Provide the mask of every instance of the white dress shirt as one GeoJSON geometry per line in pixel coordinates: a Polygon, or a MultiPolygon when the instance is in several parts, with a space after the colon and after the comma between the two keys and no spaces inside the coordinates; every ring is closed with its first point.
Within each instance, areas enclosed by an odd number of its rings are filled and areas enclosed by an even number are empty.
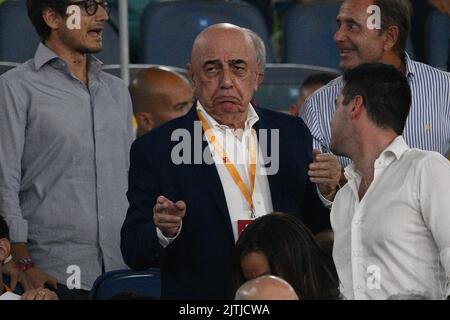
{"type": "Polygon", "coordinates": [[[374,180],[360,202],[358,192],[361,178],[352,164],[344,169],[348,182],[337,194],[331,212],[331,222],[335,236],[333,256],[341,284],[341,291],[346,299],[386,299],[392,295],[403,294],[419,294],[435,299],[442,299],[450,294],[450,162],[438,153],[409,148],[400,135],[386,148],[375,162],[374,180]]]}
{"type": "MultiPolygon", "coordinates": [[[[250,104],[243,132],[242,137],[232,129],[225,125],[220,124],[206,112],[200,102],[197,102],[197,108],[202,114],[227,155],[230,161],[234,164],[236,169],[249,190],[250,190],[249,168],[249,147],[250,133],[257,142],[257,137],[256,132],[251,130],[253,126],[260,118],[250,104]]],[[[250,206],[231,176],[224,163],[222,158],[216,153],[213,146],[208,140],[208,145],[218,172],[222,187],[223,188],[232,226],[235,242],[238,238],[238,233],[237,220],[251,220],[251,213],[250,206]]],[[[263,164],[261,150],[258,146],[258,152],[256,164],[256,171],[254,189],[252,196],[254,211],[254,218],[271,213],[273,209],[269,185],[266,170],[263,164]]],[[[165,247],[173,241],[178,235],[181,230],[181,228],[176,236],[172,238],[168,238],[163,235],[161,231],[157,227],[157,234],[162,246],[165,247]]]]}

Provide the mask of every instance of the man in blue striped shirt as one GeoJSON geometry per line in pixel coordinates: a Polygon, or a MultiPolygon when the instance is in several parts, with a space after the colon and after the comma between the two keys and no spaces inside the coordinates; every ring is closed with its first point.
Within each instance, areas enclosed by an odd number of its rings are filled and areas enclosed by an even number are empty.
{"type": "MultiPolygon", "coordinates": [[[[405,52],[405,48],[410,29],[411,15],[410,3],[406,0],[347,0],[342,4],[337,19],[338,29],[334,37],[335,42],[340,52],[340,68],[345,71],[353,68],[365,62],[380,62],[393,65],[406,75],[412,92],[412,103],[403,136],[410,147],[439,152],[445,156],[449,153],[450,145],[450,74],[421,63],[411,60],[405,52]],[[371,28],[370,22],[372,17],[370,5],[375,5],[380,8],[381,18],[381,29],[371,28]]],[[[318,91],[308,99],[302,111],[301,116],[309,128],[313,136],[313,146],[323,152],[329,152],[330,138],[330,122],[336,108],[335,103],[336,96],[340,93],[344,83],[341,76],[318,91]]],[[[350,159],[343,157],[338,158],[344,168],[350,163],[350,159]]]]}

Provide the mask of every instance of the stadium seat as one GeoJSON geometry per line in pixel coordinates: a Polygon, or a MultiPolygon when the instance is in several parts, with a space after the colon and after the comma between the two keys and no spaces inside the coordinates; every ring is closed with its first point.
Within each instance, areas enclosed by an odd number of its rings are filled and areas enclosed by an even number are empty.
{"type": "Polygon", "coordinates": [[[339,71],[335,69],[326,68],[314,66],[294,64],[267,64],[263,83],[260,86],[254,98],[258,105],[275,110],[284,112],[288,110],[291,105],[296,101],[299,95],[299,87],[309,75],[322,72],[330,72],[339,73],[339,71]]]}
{"type": "Polygon", "coordinates": [[[39,38],[33,26],[28,18],[25,0],[21,0],[17,1],[8,1],[2,5],[0,5],[0,61],[17,62],[22,63],[32,58],[34,55],[39,42],[39,38]]]}
{"type": "Polygon", "coordinates": [[[450,27],[450,17],[435,10],[428,17],[425,28],[425,56],[427,64],[446,70],[447,60],[449,55],[450,27]]]}
{"type": "Polygon", "coordinates": [[[339,53],[333,40],[333,36],[337,29],[336,24],[336,17],[339,11],[340,5],[339,1],[330,3],[322,3],[292,6],[285,15],[282,22],[282,26],[284,34],[284,61],[287,63],[296,63],[334,68],[338,68],[339,64],[339,53]]]}
{"type": "MultiPolygon", "coordinates": [[[[16,0],[14,1],[8,1],[0,6],[0,61],[15,62],[22,63],[34,57],[35,52],[39,42],[39,37],[36,32],[28,17],[25,0],[16,0]]],[[[110,23],[106,23],[103,35],[103,48],[102,52],[96,55],[103,63],[107,64],[120,63],[120,48],[118,31],[110,23]]],[[[118,16],[114,7],[111,16],[118,16]]]]}
{"type": "Polygon", "coordinates": [[[19,65],[19,63],[10,62],[6,62],[0,61],[0,75],[1,75],[11,69],[19,65]]]}
{"type": "Polygon", "coordinates": [[[91,290],[90,295],[90,300],[106,300],[117,297],[120,294],[133,294],[142,298],[155,299],[160,299],[160,288],[161,286],[160,271],[156,267],[145,271],[135,271],[127,269],[110,271],[105,273],[97,278],[91,290]]]}
{"type": "Polygon", "coordinates": [[[245,3],[233,2],[198,0],[191,1],[179,1],[157,2],[150,3],[146,8],[141,18],[141,45],[140,63],[168,65],[184,68],[190,60],[191,50],[194,39],[203,29],[210,25],[223,22],[227,22],[251,29],[259,35],[265,43],[267,48],[267,62],[273,62],[273,57],[267,29],[262,15],[257,8],[245,3]]]}
{"type": "MultiPolygon", "coordinates": [[[[341,2],[327,2],[301,5],[293,5],[285,15],[282,22],[282,26],[284,34],[284,62],[312,65],[338,69],[339,65],[339,53],[333,39],[334,34],[337,30],[336,18],[340,8],[341,2]]],[[[410,39],[408,39],[406,50],[412,59],[414,57],[414,51],[410,39]]]]}
{"type": "MultiPolygon", "coordinates": [[[[165,67],[174,71],[182,75],[187,78],[187,72],[185,68],[180,68],[169,66],[160,65],[144,64],[130,64],[129,66],[130,76],[130,80],[134,79],[137,73],[140,71],[150,67],[165,67]]],[[[118,77],[120,77],[120,65],[108,65],[104,66],[103,71],[104,71],[118,77]]],[[[1,62],[0,64],[0,71],[1,69],[1,62]]]]}

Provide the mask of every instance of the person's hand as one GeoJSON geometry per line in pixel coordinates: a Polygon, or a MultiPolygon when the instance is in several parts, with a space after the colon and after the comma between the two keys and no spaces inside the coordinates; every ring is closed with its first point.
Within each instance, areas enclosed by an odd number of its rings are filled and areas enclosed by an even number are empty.
{"type": "Polygon", "coordinates": [[[318,185],[319,190],[324,197],[330,201],[333,201],[336,193],[336,188],[339,184],[340,179],[341,177],[342,169],[337,157],[329,153],[322,154],[319,150],[313,149],[313,163],[310,164],[308,174],[310,177],[310,181],[318,185]]]}
{"type": "Polygon", "coordinates": [[[21,300],[58,300],[56,293],[48,289],[42,288],[36,288],[38,289],[33,289],[23,292],[25,293],[21,296],[21,300]]]}
{"type": "Polygon", "coordinates": [[[32,286],[25,274],[25,273],[20,270],[15,263],[13,259],[3,266],[2,270],[3,274],[4,274],[10,277],[10,282],[9,286],[13,291],[15,289],[18,283],[20,283],[24,291],[32,289],[32,286]]]}
{"type": "Polygon", "coordinates": [[[429,0],[430,4],[442,13],[450,16],[450,1],[448,0],[429,0]]]}
{"type": "Polygon", "coordinates": [[[57,279],[36,267],[34,267],[25,271],[25,276],[27,280],[31,285],[32,290],[33,289],[42,288],[46,285],[50,286],[56,289],[57,287],[57,279]]]}
{"type": "Polygon", "coordinates": [[[172,237],[176,235],[180,227],[186,211],[186,205],[183,201],[179,201],[175,203],[168,199],[163,196],[159,196],[153,209],[153,219],[156,226],[160,229],[164,236],[168,237],[172,237]]]}

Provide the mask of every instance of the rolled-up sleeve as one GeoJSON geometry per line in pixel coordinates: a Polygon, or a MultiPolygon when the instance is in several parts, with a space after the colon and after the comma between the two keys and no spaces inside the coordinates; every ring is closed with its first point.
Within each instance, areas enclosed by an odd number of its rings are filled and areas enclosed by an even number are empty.
{"type": "Polygon", "coordinates": [[[5,219],[10,229],[10,240],[15,243],[27,241],[28,227],[27,221],[23,218],[20,205],[19,196],[21,181],[21,160],[23,152],[27,118],[26,106],[20,93],[15,91],[15,86],[13,81],[0,76],[0,213],[5,219]]]}

